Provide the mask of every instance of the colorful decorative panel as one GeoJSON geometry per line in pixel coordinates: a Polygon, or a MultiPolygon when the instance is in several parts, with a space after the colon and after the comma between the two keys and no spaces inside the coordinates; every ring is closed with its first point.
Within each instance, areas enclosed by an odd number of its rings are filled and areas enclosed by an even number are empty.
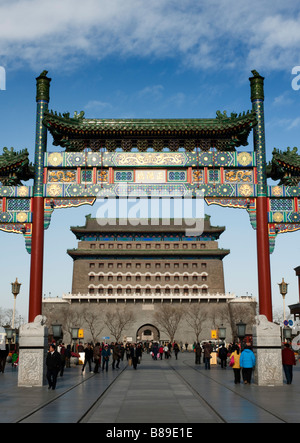
{"type": "Polygon", "coordinates": [[[97,171],[97,183],[108,183],[108,171],[107,169],[105,170],[101,169],[97,171]]]}
{"type": "Polygon", "coordinates": [[[81,182],[84,183],[92,183],[93,181],[93,170],[89,169],[87,170],[81,170],[81,182]]]}
{"type": "Polygon", "coordinates": [[[147,184],[156,183],[165,183],[166,181],[166,170],[158,170],[150,169],[146,170],[142,169],[143,170],[136,170],[135,173],[135,183],[143,183],[147,184]]]}
{"type": "Polygon", "coordinates": [[[57,170],[49,170],[48,173],[48,182],[50,183],[54,183],[58,182],[61,183],[65,183],[76,182],[76,170],[59,169],[57,170]]]}
{"type": "Polygon", "coordinates": [[[7,204],[7,210],[10,211],[30,211],[30,199],[8,199],[7,204]]]}
{"type": "Polygon", "coordinates": [[[118,170],[114,171],[114,181],[117,182],[133,182],[134,178],[134,172],[133,170],[129,171],[121,170],[118,170]]]}
{"type": "Polygon", "coordinates": [[[173,170],[174,171],[170,170],[172,171],[167,171],[167,181],[170,182],[187,182],[187,171],[173,170]]]}
{"type": "Polygon", "coordinates": [[[240,182],[253,183],[253,171],[251,170],[231,169],[233,170],[225,170],[224,175],[224,181],[230,183],[240,182]]]}
{"type": "Polygon", "coordinates": [[[61,152],[45,153],[44,162],[45,167],[127,167],[186,167],[190,166],[197,167],[246,167],[251,168],[256,166],[255,152],[207,152],[199,151],[198,153],[194,152],[141,152],[137,153],[127,152],[119,152],[114,153],[110,152],[61,152]]]}

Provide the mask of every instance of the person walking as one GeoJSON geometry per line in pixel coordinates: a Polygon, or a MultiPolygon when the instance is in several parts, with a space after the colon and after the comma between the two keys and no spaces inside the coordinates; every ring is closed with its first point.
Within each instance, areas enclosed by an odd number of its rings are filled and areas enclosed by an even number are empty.
{"type": "Polygon", "coordinates": [[[252,373],[253,369],[255,366],[256,362],[256,358],[253,352],[250,347],[248,344],[242,352],[240,358],[240,365],[242,369],[242,372],[244,384],[251,384],[252,373]]]}
{"type": "Polygon", "coordinates": [[[178,354],[180,351],[180,349],[177,343],[178,342],[174,342],[173,349],[175,353],[175,355],[176,361],[178,358],[178,354]]]}
{"type": "Polygon", "coordinates": [[[130,358],[131,352],[130,346],[127,342],[125,352],[126,352],[126,356],[127,362],[130,358]]]}
{"type": "Polygon", "coordinates": [[[163,358],[164,348],[162,344],[161,344],[159,348],[160,360],[164,359],[163,358]]]}
{"type": "Polygon", "coordinates": [[[51,344],[46,359],[47,374],[48,386],[49,391],[50,389],[55,390],[56,388],[57,379],[58,373],[60,369],[61,363],[61,357],[59,353],[57,352],[56,347],[53,343],[52,346],[51,344]]]}
{"type": "Polygon", "coordinates": [[[221,348],[219,350],[219,356],[221,363],[221,367],[222,369],[226,369],[227,365],[227,359],[228,351],[224,344],[222,344],[221,348]]]}
{"type": "Polygon", "coordinates": [[[136,344],[135,343],[131,349],[131,356],[133,367],[136,371],[137,367],[137,366],[140,356],[141,358],[141,352],[139,348],[138,348],[136,344]]]}
{"type": "Polygon", "coordinates": [[[295,354],[288,343],[286,343],[283,350],[282,351],[282,362],[285,375],[287,384],[289,385],[292,384],[293,376],[293,368],[296,364],[295,354]]]}
{"type": "Polygon", "coordinates": [[[165,343],[164,349],[165,359],[168,359],[169,357],[169,349],[167,345],[165,343]]]}
{"type": "Polygon", "coordinates": [[[93,350],[93,357],[95,364],[94,368],[94,372],[95,374],[98,373],[99,367],[101,363],[101,349],[99,341],[98,343],[97,341],[96,345],[93,350]]]}
{"type": "Polygon", "coordinates": [[[70,368],[71,366],[70,367],[71,351],[71,345],[69,344],[66,349],[65,354],[65,358],[66,368],[70,368]]]}
{"type": "Polygon", "coordinates": [[[205,370],[210,370],[210,361],[211,357],[212,347],[210,344],[211,343],[205,343],[204,346],[204,356],[205,370]]]}
{"type": "Polygon", "coordinates": [[[64,373],[64,369],[66,365],[66,349],[64,343],[62,343],[59,348],[59,352],[61,357],[61,359],[60,376],[62,377],[64,373]]]}
{"type": "Polygon", "coordinates": [[[234,374],[234,383],[236,384],[240,384],[241,378],[240,373],[241,375],[240,356],[240,349],[238,345],[234,345],[232,348],[232,352],[230,356],[230,360],[233,360],[233,365],[231,366],[233,370],[234,374]]]}
{"type": "Polygon", "coordinates": [[[196,365],[201,364],[201,361],[202,349],[199,342],[196,344],[195,351],[195,363],[196,365]]]}
{"type": "Polygon", "coordinates": [[[7,357],[9,353],[9,348],[8,344],[5,344],[5,340],[4,339],[4,343],[1,343],[0,348],[0,372],[4,373],[5,368],[6,364],[7,357]]]}
{"type": "Polygon", "coordinates": [[[89,368],[90,372],[94,372],[92,370],[92,366],[91,364],[93,360],[93,350],[91,344],[92,343],[88,343],[88,344],[84,351],[85,355],[85,359],[84,364],[82,370],[83,373],[87,364],[89,364],[89,368]]]}
{"type": "Polygon", "coordinates": [[[116,342],[113,347],[113,359],[112,368],[114,371],[115,367],[118,369],[119,369],[119,367],[121,356],[121,352],[120,347],[117,342],[116,342]]]}
{"type": "Polygon", "coordinates": [[[152,347],[152,351],[153,353],[152,355],[154,360],[157,360],[157,358],[159,355],[159,351],[158,344],[156,343],[154,343],[152,347]]]}
{"type": "Polygon", "coordinates": [[[101,357],[102,355],[102,371],[104,371],[104,366],[106,369],[106,373],[108,370],[109,358],[111,354],[111,352],[108,345],[106,344],[102,350],[101,357]]]}

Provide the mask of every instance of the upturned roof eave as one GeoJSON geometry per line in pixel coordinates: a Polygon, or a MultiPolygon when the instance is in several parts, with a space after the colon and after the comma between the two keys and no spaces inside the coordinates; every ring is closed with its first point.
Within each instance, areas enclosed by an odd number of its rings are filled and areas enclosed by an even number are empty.
{"type": "Polygon", "coordinates": [[[85,135],[103,132],[117,131],[121,134],[143,133],[148,131],[161,134],[161,133],[187,131],[191,133],[195,132],[204,131],[220,133],[228,131],[235,131],[241,129],[249,128],[250,129],[256,125],[257,121],[255,113],[251,112],[240,117],[230,118],[230,117],[199,119],[139,119],[77,119],[65,118],[46,111],[43,121],[44,125],[48,128],[50,132],[60,132],[66,134],[76,133],[76,131],[83,131],[82,135],[87,134],[85,135]]]}

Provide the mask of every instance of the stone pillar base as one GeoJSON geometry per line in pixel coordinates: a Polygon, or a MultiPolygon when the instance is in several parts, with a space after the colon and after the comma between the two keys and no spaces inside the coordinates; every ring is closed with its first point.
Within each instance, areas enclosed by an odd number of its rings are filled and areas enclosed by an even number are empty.
{"type": "Polygon", "coordinates": [[[283,385],[282,359],[280,326],[270,322],[267,319],[263,314],[256,317],[256,323],[253,328],[253,350],[256,356],[256,367],[254,373],[254,382],[260,386],[279,386],[283,385]]]}
{"type": "Polygon", "coordinates": [[[19,387],[43,387],[46,383],[46,368],[45,364],[48,344],[48,329],[44,326],[46,318],[40,315],[35,318],[34,323],[28,323],[20,327],[19,350],[18,384],[19,387]]]}

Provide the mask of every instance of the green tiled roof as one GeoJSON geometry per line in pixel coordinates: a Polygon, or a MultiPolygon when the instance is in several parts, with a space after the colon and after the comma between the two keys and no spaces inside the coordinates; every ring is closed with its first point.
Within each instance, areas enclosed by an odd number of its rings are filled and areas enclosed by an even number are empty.
{"type": "Polygon", "coordinates": [[[83,111],[78,116],[76,112],[72,119],[68,113],[62,115],[52,111],[45,111],[43,122],[53,136],[55,145],[67,146],[66,140],[75,139],[119,139],[124,137],[131,138],[145,138],[149,137],[164,138],[192,138],[199,139],[203,138],[216,139],[240,139],[240,144],[247,144],[247,138],[251,129],[257,124],[256,113],[251,111],[238,115],[233,113],[228,117],[226,112],[222,113],[218,110],[216,118],[198,119],[85,119],[83,111]]]}
{"type": "Polygon", "coordinates": [[[13,186],[22,185],[21,180],[28,180],[33,178],[33,167],[29,161],[29,152],[25,149],[19,152],[14,151],[13,147],[9,150],[7,147],[3,148],[3,153],[0,157],[0,181],[3,186],[13,186]]]}
{"type": "Polygon", "coordinates": [[[267,176],[275,180],[280,180],[280,185],[293,186],[298,186],[300,181],[300,156],[297,147],[294,147],[292,150],[289,146],[285,152],[279,150],[275,148],[273,151],[273,157],[271,162],[267,166],[267,176]]]}

